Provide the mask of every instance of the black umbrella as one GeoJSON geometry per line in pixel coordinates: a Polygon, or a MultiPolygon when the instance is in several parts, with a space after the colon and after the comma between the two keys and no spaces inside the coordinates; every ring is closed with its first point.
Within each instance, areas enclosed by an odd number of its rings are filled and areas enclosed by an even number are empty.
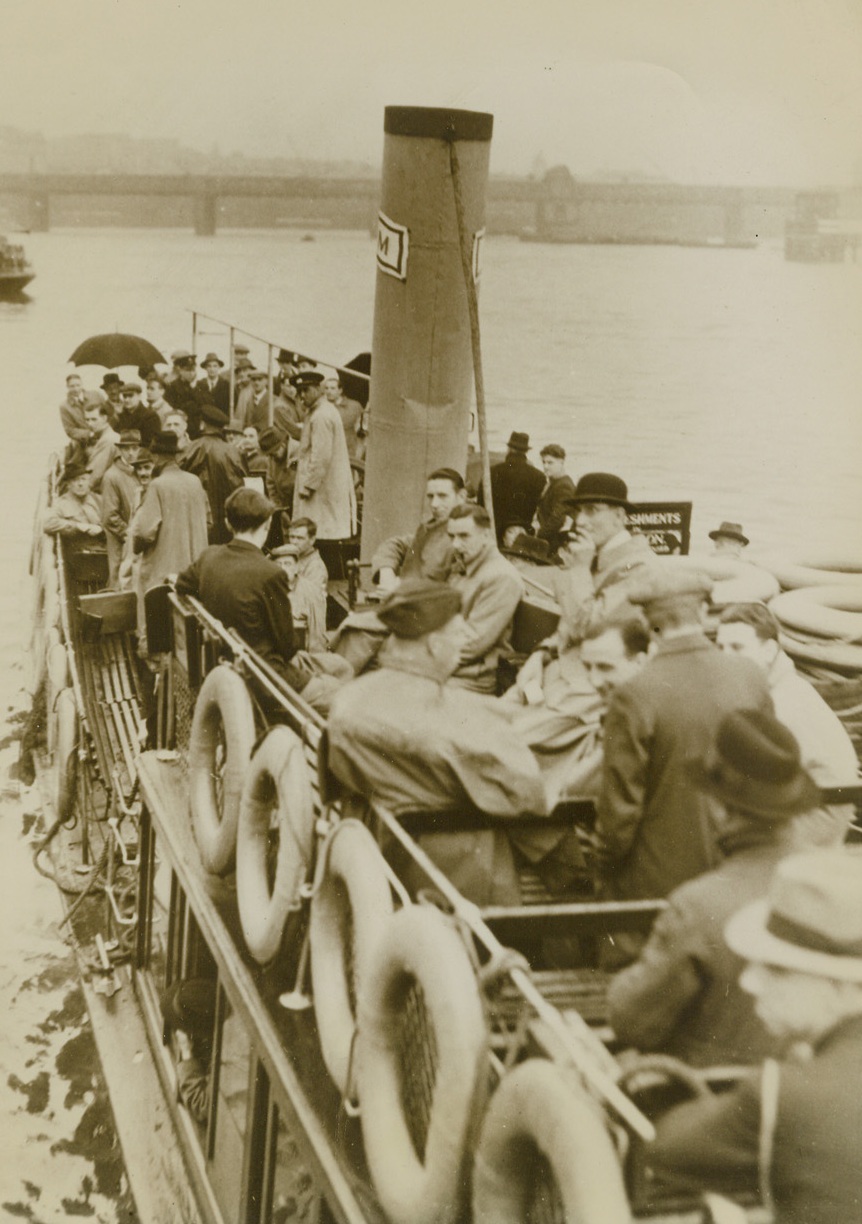
{"type": "Polygon", "coordinates": [[[68,360],[77,366],[90,365],[100,365],[110,369],[122,366],[151,366],[157,363],[165,363],[165,357],[146,339],[133,335],[116,332],[90,337],[78,346],[68,360]]]}
{"type": "Polygon", "coordinates": [[[367,407],[369,397],[369,379],[356,376],[360,374],[370,375],[371,365],[371,353],[364,352],[359,354],[343,366],[338,368],[341,384],[347,396],[367,407]]]}

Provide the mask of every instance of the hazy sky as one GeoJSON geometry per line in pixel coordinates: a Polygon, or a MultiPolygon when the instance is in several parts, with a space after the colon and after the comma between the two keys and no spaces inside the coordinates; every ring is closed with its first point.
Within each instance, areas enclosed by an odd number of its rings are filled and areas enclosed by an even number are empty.
{"type": "Polygon", "coordinates": [[[229,5],[223,0],[4,0],[0,60],[0,123],[58,134],[125,131],[144,138],[172,136],[193,146],[258,154],[379,160],[385,104],[442,105],[488,110],[496,116],[491,170],[527,173],[540,153],[546,165],[565,162],[576,175],[604,168],[650,170],[680,181],[795,184],[842,183],[862,167],[862,0],[492,0],[249,0],[229,5]]]}

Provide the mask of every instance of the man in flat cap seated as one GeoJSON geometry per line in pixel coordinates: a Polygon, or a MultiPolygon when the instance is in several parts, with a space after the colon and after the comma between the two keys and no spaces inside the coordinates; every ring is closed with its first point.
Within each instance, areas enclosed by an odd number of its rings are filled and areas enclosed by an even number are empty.
{"type": "Polygon", "coordinates": [[[596,832],[602,889],[607,897],[628,900],[664,897],[685,881],[717,866],[721,857],[716,838],[717,799],[692,787],[687,761],[704,758],[726,713],[743,708],[773,713],[764,676],[747,660],[724,656],[702,631],[711,581],[696,571],[663,570],[650,572],[640,585],[628,587],[629,602],[641,606],[659,646],[636,676],[615,690],[604,723],[604,760],[596,832]]]}
{"type": "Polygon", "coordinates": [[[780,1063],[770,1060],[728,1092],[679,1105],[658,1120],[656,1141],[644,1152],[654,1178],[686,1190],[760,1194],[775,1224],[848,1224],[859,1219],[862,1200],[862,1164],[859,1159],[862,1108],[862,858],[851,851],[837,849],[791,856],[778,864],[766,897],[744,906],[728,922],[724,934],[731,951],[746,962],[739,984],[753,997],[755,1012],[785,1052],[780,1063]]]}
{"type": "Polygon", "coordinates": [[[203,402],[200,407],[200,436],[189,443],[180,460],[180,466],[200,479],[209,500],[212,522],[209,531],[210,544],[229,542],[232,535],[225,521],[225,503],[230,494],[243,485],[245,473],[240,456],[234,445],[226,441],[224,430],[228,422],[228,416],[212,403],[203,402]]]}
{"type": "Polygon", "coordinates": [[[349,789],[375,797],[396,816],[412,812],[440,812],[440,831],[424,835],[419,842],[465,896],[479,904],[519,902],[520,894],[511,845],[505,834],[505,819],[525,814],[547,815],[547,802],[538,764],[490,701],[445,683],[457,666],[465,636],[460,594],[443,584],[420,578],[405,580],[378,609],[378,616],[391,633],[378,657],[381,667],[348,683],[333,699],[328,725],[330,769],[349,789]],[[475,832],[458,832],[458,813],[478,811],[486,816],[491,827],[475,832]]]}
{"type": "Polygon", "coordinates": [[[751,997],[738,986],[743,962],[729,950],[723,938],[724,924],[741,906],[766,894],[776,865],[794,850],[792,827],[794,817],[819,803],[819,790],[801,764],[799,746],[790,731],[771,715],[745,710],[729,713],[720,725],[716,741],[704,760],[690,763],[693,784],[716,797],[723,807],[717,828],[718,845],[725,858],[717,868],[682,884],[669,895],[667,909],[658,917],[639,959],[612,979],[608,997],[608,1018],[619,1040],[638,1049],[674,1055],[691,1065],[750,1064],[778,1051],[774,1039],[756,1015],[751,997]]]}

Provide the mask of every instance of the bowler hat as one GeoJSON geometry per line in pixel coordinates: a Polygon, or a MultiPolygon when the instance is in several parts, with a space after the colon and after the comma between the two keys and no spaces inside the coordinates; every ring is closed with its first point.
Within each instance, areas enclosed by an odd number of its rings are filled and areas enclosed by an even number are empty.
{"type": "Polygon", "coordinates": [[[772,715],[755,710],[736,710],[728,714],[719,726],[715,741],[703,760],[688,763],[689,775],[698,787],[718,797],[727,807],[767,822],[780,822],[817,806],[820,799],[819,789],[802,766],[799,745],[792,732],[772,715]]]}
{"type": "Polygon", "coordinates": [[[517,431],[513,431],[510,435],[507,445],[508,449],[527,453],[530,449],[530,445],[529,434],[517,431]]]}
{"type": "Polygon", "coordinates": [[[123,379],[115,372],[112,371],[105,374],[102,381],[101,386],[104,389],[112,385],[117,385],[122,384],[123,379]]]}
{"type": "Polygon", "coordinates": [[[272,453],[285,443],[285,439],[284,435],[274,428],[266,428],[259,435],[259,448],[264,453],[272,453]]]}
{"type": "Polygon", "coordinates": [[[211,425],[222,428],[227,424],[229,419],[227,415],[213,403],[209,401],[204,401],[200,407],[200,415],[203,421],[211,425]]]}
{"type": "Polygon", "coordinates": [[[200,362],[201,367],[205,368],[207,364],[214,362],[223,368],[225,364],[214,352],[208,352],[200,362]]]}
{"type": "Polygon", "coordinates": [[[156,434],[151,443],[151,451],[154,456],[160,455],[167,456],[176,455],[178,452],[178,441],[177,437],[174,433],[167,431],[161,431],[156,434]]]}
{"type": "Polygon", "coordinates": [[[642,577],[634,581],[627,595],[629,602],[642,606],[673,601],[685,597],[696,597],[703,600],[709,598],[713,585],[712,580],[704,573],[695,569],[682,568],[678,569],[661,566],[657,563],[648,568],[642,577]]]}
{"type": "Polygon", "coordinates": [[[123,429],[119,435],[119,445],[140,445],[141,441],[141,434],[139,429],[123,429]]]}
{"type": "Polygon", "coordinates": [[[601,503],[626,507],[628,502],[628,491],[626,483],[620,478],[612,474],[600,472],[592,472],[584,475],[579,479],[574,495],[568,500],[578,503],[601,503]]]}
{"type": "Polygon", "coordinates": [[[443,583],[428,579],[406,579],[377,609],[377,616],[396,637],[414,639],[440,628],[453,618],[461,610],[462,602],[459,592],[443,583]]]}
{"type": "Polygon", "coordinates": [[[290,376],[289,381],[291,385],[298,389],[310,386],[316,386],[322,384],[324,377],[323,373],[317,370],[302,370],[290,376]]]}
{"type": "Polygon", "coordinates": [[[768,898],[745,905],[725,925],[725,939],[732,951],[749,961],[839,980],[862,983],[862,857],[851,849],[822,849],[788,857],[778,862],[771,880],[768,898]]]}
{"type": "Polygon", "coordinates": [[[715,540],[720,537],[726,537],[737,540],[745,546],[749,544],[749,539],[744,535],[741,524],[727,521],[723,521],[719,527],[708,533],[710,539],[715,540]]]}

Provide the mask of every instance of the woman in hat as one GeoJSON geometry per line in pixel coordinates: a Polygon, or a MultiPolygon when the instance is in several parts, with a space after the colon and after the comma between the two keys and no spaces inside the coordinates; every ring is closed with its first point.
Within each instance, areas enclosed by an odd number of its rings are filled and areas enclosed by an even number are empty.
{"type": "Polygon", "coordinates": [[[656,1178],[706,1190],[759,1193],[773,1212],[773,1224],[845,1224],[859,1218],[862,1189],[859,1141],[862,1130],[862,867],[862,857],[848,850],[833,850],[791,856],[778,865],[766,899],[754,901],[735,913],[724,930],[727,943],[747,964],[740,980],[743,989],[752,994],[757,1015],[786,1052],[781,1062],[769,1061],[727,1093],[678,1106],[659,1121],[657,1140],[649,1151],[649,1162],[656,1178]]]}

